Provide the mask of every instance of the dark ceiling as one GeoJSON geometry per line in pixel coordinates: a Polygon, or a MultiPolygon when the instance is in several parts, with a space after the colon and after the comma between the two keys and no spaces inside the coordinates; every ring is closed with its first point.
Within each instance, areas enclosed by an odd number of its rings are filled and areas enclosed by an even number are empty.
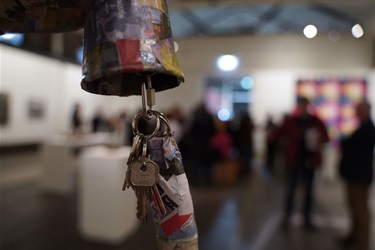
{"type": "Polygon", "coordinates": [[[170,14],[174,37],[208,36],[217,35],[252,34],[255,35],[269,35],[291,33],[302,33],[303,28],[307,25],[312,24],[316,26],[319,33],[327,33],[334,29],[343,34],[349,34],[354,24],[358,23],[362,25],[368,35],[375,36],[375,0],[365,1],[358,0],[354,1],[282,1],[237,1],[233,0],[221,1],[203,1],[193,0],[185,1],[171,1],[170,14]]]}
{"type": "MultiPolygon", "coordinates": [[[[364,38],[375,39],[375,0],[327,0],[323,1],[291,0],[278,1],[258,0],[169,0],[168,3],[170,20],[175,40],[192,37],[230,36],[237,35],[250,35],[259,36],[297,34],[303,35],[302,31],[307,24],[314,24],[318,30],[318,35],[326,35],[333,30],[342,37],[351,37],[351,30],[354,24],[359,23],[364,29],[364,38]]],[[[82,30],[56,34],[26,34],[24,42],[21,48],[43,54],[50,55],[72,61],[76,60],[76,50],[82,46],[82,30]]]]}

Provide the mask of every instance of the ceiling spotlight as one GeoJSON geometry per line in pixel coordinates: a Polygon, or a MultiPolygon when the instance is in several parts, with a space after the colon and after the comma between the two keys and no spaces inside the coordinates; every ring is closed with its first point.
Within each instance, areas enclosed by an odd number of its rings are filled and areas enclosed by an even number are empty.
{"type": "Polygon", "coordinates": [[[355,38],[359,38],[363,36],[364,34],[364,32],[362,26],[359,24],[355,24],[352,28],[352,34],[355,38]]]}
{"type": "Polygon", "coordinates": [[[236,56],[232,55],[223,55],[219,57],[217,61],[217,65],[219,68],[220,69],[224,71],[231,71],[237,68],[239,63],[238,59],[236,56]]]}
{"type": "Polygon", "coordinates": [[[317,34],[317,28],[313,25],[307,25],[304,29],[303,31],[304,35],[308,38],[312,38],[316,36],[317,34]]]}

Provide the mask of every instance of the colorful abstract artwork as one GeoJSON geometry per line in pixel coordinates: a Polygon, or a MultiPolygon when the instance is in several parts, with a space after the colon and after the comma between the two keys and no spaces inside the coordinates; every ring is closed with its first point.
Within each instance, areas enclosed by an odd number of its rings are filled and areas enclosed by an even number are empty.
{"type": "Polygon", "coordinates": [[[299,80],[297,83],[297,95],[307,97],[312,103],[314,107],[314,113],[320,117],[326,124],[330,137],[333,141],[346,136],[352,133],[358,124],[355,114],[355,105],[366,96],[367,88],[367,84],[365,80],[361,79],[325,79],[321,80],[299,80]]]}

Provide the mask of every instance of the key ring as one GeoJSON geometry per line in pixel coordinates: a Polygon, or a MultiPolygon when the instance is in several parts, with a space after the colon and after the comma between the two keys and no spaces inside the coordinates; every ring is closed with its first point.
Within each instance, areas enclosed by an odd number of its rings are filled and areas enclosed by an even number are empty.
{"type": "Polygon", "coordinates": [[[147,85],[146,89],[146,83],[143,83],[141,87],[142,107],[142,111],[135,116],[132,122],[132,131],[134,135],[139,134],[138,125],[140,118],[144,117],[148,120],[150,120],[154,114],[156,121],[156,126],[152,134],[144,136],[148,139],[155,136],[159,132],[160,126],[160,118],[165,123],[167,127],[167,131],[162,133],[162,135],[171,134],[171,130],[170,123],[167,117],[163,113],[156,111],[152,110],[152,107],[155,103],[155,92],[152,87],[151,76],[154,74],[148,75],[150,74],[146,75],[147,85]],[[145,108],[147,103],[148,108],[149,109],[145,108]]]}
{"type": "Polygon", "coordinates": [[[171,128],[170,123],[168,119],[163,113],[158,111],[154,111],[156,114],[157,112],[158,118],[159,118],[166,124],[167,128],[167,133],[170,134],[171,134],[171,128]]]}
{"type": "Polygon", "coordinates": [[[148,120],[149,120],[153,117],[151,116],[154,115],[156,119],[156,125],[154,131],[149,135],[143,135],[148,139],[154,137],[159,130],[160,128],[160,121],[159,117],[158,112],[152,110],[148,110],[145,112],[140,112],[133,118],[132,123],[132,131],[134,135],[140,134],[139,130],[138,129],[138,124],[141,118],[145,118],[148,120]]]}

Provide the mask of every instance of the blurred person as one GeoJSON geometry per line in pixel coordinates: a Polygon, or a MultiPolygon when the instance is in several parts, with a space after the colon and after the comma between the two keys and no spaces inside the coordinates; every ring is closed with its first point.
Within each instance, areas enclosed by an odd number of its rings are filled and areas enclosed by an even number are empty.
{"type": "Polygon", "coordinates": [[[213,177],[212,169],[213,165],[212,158],[212,152],[210,148],[209,143],[210,139],[214,133],[215,129],[214,124],[214,118],[208,111],[202,102],[193,112],[193,116],[191,125],[190,130],[191,146],[190,151],[191,161],[191,170],[192,178],[196,183],[194,184],[209,186],[212,184],[212,175],[213,177]]]}
{"type": "Polygon", "coordinates": [[[74,107],[71,119],[71,123],[72,133],[75,134],[82,134],[83,132],[83,121],[81,113],[81,105],[78,103],[77,102],[74,106],[74,107]]]}
{"type": "Polygon", "coordinates": [[[211,138],[210,137],[209,144],[210,148],[214,151],[216,156],[214,160],[215,161],[221,161],[228,160],[232,158],[233,140],[232,136],[229,132],[228,128],[228,124],[217,119],[215,119],[215,131],[211,138]]]}
{"type": "Polygon", "coordinates": [[[116,115],[112,115],[108,117],[107,122],[108,126],[108,130],[110,133],[114,133],[115,134],[119,132],[120,126],[120,121],[118,116],[116,115]]]}
{"type": "Polygon", "coordinates": [[[369,250],[370,226],[369,194],[370,186],[373,180],[375,133],[375,128],[373,123],[370,118],[370,104],[364,100],[356,106],[356,114],[360,122],[359,127],[354,131],[352,135],[341,141],[341,148],[342,152],[339,168],[340,174],[343,178],[346,184],[346,193],[348,205],[350,213],[351,225],[348,235],[339,242],[348,247],[353,247],[357,250],[369,250]]]}
{"type": "MultiPolygon", "coordinates": [[[[273,143],[276,145],[275,154],[275,160],[274,164],[275,164],[274,170],[276,170],[276,168],[281,169],[286,169],[286,158],[285,156],[287,151],[288,143],[288,139],[286,135],[285,137],[281,137],[277,142],[278,143],[273,143]]],[[[292,117],[291,114],[287,113],[284,113],[280,122],[276,124],[276,127],[280,127],[281,125],[285,123],[292,117]]]]}
{"type": "Polygon", "coordinates": [[[119,115],[110,115],[107,120],[108,128],[108,132],[111,134],[113,146],[119,146],[123,144],[123,140],[124,136],[122,133],[122,122],[119,115]]]}
{"type": "Polygon", "coordinates": [[[182,115],[179,108],[177,107],[172,107],[166,114],[167,118],[168,118],[173,135],[174,138],[178,145],[179,145],[184,135],[184,128],[182,122],[182,115]]]}
{"type": "Polygon", "coordinates": [[[285,120],[286,121],[269,136],[270,142],[276,142],[281,139],[287,141],[285,156],[287,172],[287,183],[284,210],[284,219],[283,224],[286,229],[288,226],[290,217],[293,211],[295,199],[295,194],[300,181],[304,180],[304,210],[303,212],[305,227],[309,229],[315,228],[311,221],[311,216],[313,204],[314,177],[315,171],[320,165],[322,158],[321,153],[322,145],[329,140],[326,127],[320,119],[309,112],[309,102],[307,98],[303,97],[298,97],[297,109],[291,117],[285,120]]]}
{"type": "MultiPolygon", "coordinates": [[[[73,111],[71,118],[71,123],[72,135],[77,138],[83,135],[83,120],[81,112],[81,105],[78,103],[77,102],[74,106],[73,111]]],[[[71,150],[71,152],[74,157],[78,157],[81,151],[81,150],[79,147],[73,146],[71,150]]]]}
{"type": "Polygon", "coordinates": [[[96,133],[101,131],[105,131],[107,126],[106,121],[101,110],[97,110],[94,115],[91,121],[91,131],[92,133],[96,133]]]}
{"type": "Polygon", "coordinates": [[[119,124],[120,122],[119,131],[119,136],[120,144],[123,145],[127,146],[131,145],[129,142],[129,135],[130,131],[129,130],[131,127],[132,126],[128,124],[130,123],[128,120],[128,115],[126,111],[121,111],[119,115],[119,124]]]}
{"type": "Polygon", "coordinates": [[[209,142],[210,150],[212,153],[213,171],[213,181],[215,185],[226,185],[236,183],[238,179],[239,175],[239,167],[240,167],[236,158],[238,156],[234,152],[234,142],[233,137],[229,130],[229,123],[220,120],[216,118],[214,121],[215,123],[215,131],[211,138],[209,142]]]}
{"type": "Polygon", "coordinates": [[[254,154],[253,147],[253,136],[254,126],[253,121],[250,115],[246,112],[240,112],[238,115],[238,124],[235,129],[232,129],[232,132],[235,146],[238,150],[240,162],[241,163],[240,167],[242,176],[244,176],[249,173],[250,168],[250,164],[254,154]]]}
{"type": "MultiPolygon", "coordinates": [[[[274,168],[275,162],[276,149],[277,145],[276,143],[268,140],[266,140],[266,165],[269,171],[272,172],[274,168]]],[[[275,131],[276,127],[277,127],[273,120],[272,116],[270,115],[267,116],[266,124],[265,128],[266,136],[267,137],[275,131]]]]}

